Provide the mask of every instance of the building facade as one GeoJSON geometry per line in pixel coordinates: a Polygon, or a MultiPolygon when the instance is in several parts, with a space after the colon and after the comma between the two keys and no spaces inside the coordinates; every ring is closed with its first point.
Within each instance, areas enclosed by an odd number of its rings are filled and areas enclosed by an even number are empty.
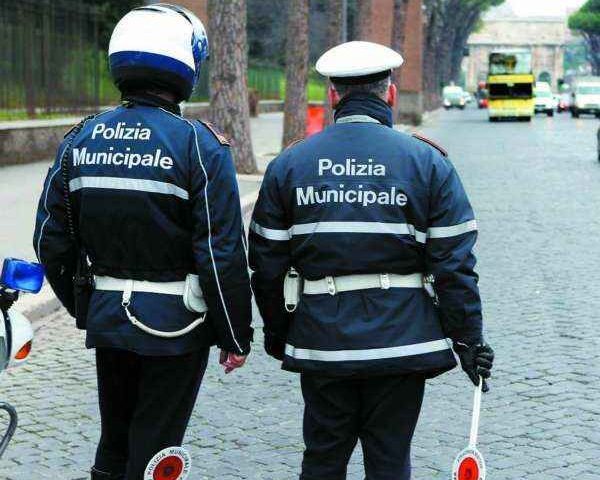
{"type": "Polygon", "coordinates": [[[549,81],[555,88],[558,80],[564,78],[564,59],[565,47],[571,37],[567,24],[567,19],[563,17],[519,17],[508,8],[499,8],[491,11],[484,19],[483,27],[478,31],[472,34],[468,40],[469,56],[465,57],[463,67],[465,74],[466,87],[470,90],[474,90],[479,81],[485,81],[488,71],[488,55],[493,51],[501,49],[524,48],[529,49],[532,54],[532,66],[533,72],[537,79],[549,81]]]}

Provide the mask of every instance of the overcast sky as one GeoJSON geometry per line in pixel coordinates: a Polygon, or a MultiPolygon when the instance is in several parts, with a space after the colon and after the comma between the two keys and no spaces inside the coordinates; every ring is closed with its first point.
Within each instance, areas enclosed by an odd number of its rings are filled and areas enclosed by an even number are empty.
{"type": "Polygon", "coordinates": [[[556,15],[560,16],[566,14],[567,9],[575,9],[581,6],[587,0],[507,0],[507,1],[518,15],[529,16],[537,16],[556,15]]]}

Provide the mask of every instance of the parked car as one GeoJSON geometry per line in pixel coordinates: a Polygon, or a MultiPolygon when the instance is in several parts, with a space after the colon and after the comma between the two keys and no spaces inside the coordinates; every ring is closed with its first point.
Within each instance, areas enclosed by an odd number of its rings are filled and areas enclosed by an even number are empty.
{"type": "Polygon", "coordinates": [[[552,93],[549,89],[543,88],[536,86],[534,93],[535,98],[534,109],[535,113],[545,113],[547,116],[552,117],[556,106],[554,97],[552,93]]]}
{"type": "Polygon", "coordinates": [[[457,86],[446,86],[443,90],[443,105],[446,110],[448,110],[451,108],[455,108],[464,109],[466,105],[466,101],[464,95],[464,91],[461,87],[457,86]]]}
{"type": "Polygon", "coordinates": [[[571,113],[573,118],[577,118],[582,114],[592,114],[599,118],[600,118],[600,77],[583,77],[576,80],[573,86],[572,94],[571,113]]]}

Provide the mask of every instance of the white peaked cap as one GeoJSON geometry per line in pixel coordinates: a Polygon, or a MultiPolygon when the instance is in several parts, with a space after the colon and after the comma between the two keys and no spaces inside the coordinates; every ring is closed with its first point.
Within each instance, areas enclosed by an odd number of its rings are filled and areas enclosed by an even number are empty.
{"type": "Polygon", "coordinates": [[[375,74],[393,69],[402,65],[404,61],[403,57],[398,53],[390,48],[376,43],[361,41],[351,41],[332,48],[323,54],[318,60],[316,64],[316,70],[322,75],[328,77],[358,77],[375,74]]]}

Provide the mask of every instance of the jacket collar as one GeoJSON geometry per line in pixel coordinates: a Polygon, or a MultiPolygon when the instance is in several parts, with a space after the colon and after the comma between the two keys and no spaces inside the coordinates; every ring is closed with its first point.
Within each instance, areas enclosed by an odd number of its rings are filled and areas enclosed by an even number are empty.
{"type": "Polygon", "coordinates": [[[359,93],[355,93],[345,97],[336,106],[334,118],[336,123],[358,122],[365,121],[370,122],[369,118],[389,127],[393,127],[393,115],[392,108],[384,101],[376,95],[359,93]],[[349,120],[342,120],[347,117],[349,120]]]}
{"type": "Polygon", "coordinates": [[[135,93],[127,93],[122,95],[122,104],[125,106],[138,104],[139,105],[149,106],[162,108],[181,117],[181,110],[179,104],[171,102],[158,95],[148,92],[137,92],[135,93]]]}

